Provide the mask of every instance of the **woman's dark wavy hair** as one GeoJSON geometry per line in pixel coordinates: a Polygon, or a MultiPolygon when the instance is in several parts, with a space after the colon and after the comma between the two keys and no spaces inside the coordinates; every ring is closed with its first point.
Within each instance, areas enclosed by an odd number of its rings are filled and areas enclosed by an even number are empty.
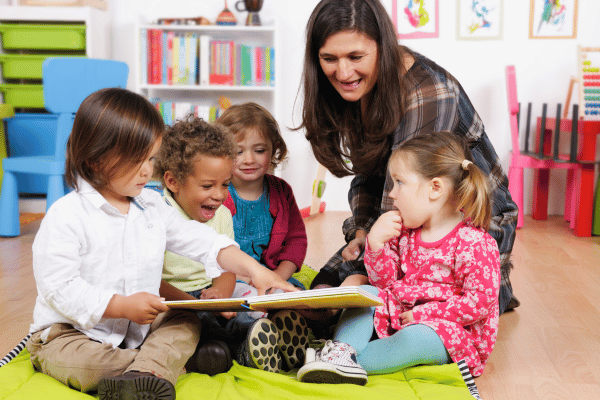
{"type": "Polygon", "coordinates": [[[72,130],[67,143],[65,180],[69,186],[78,189],[77,178],[81,177],[96,189],[101,190],[115,177],[136,168],[150,152],[156,140],[162,137],[164,130],[164,122],[157,110],[150,102],[140,95],[122,88],[107,88],[93,93],[84,100],[76,113],[72,130]]]}
{"type": "Polygon", "coordinates": [[[304,99],[301,125],[295,129],[306,128],[306,134],[317,160],[335,176],[340,177],[358,173],[368,175],[375,171],[385,169],[391,146],[391,136],[404,114],[406,91],[402,81],[405,71],[402,61],[402,50],[398,44],[395,28],[387,12],[379,0],[322,0],[315,8],[307,24],[305,58],[303,77],[304,99]],[[368,99],[368,113],[361,117],[360,101],[350,102],[343,99],[328,80],[321,68],[319,61],[319,51],[329,37],[343,31],[351,31],[365,34],[377,43],[378,53],[378,77],[368,99]]]}

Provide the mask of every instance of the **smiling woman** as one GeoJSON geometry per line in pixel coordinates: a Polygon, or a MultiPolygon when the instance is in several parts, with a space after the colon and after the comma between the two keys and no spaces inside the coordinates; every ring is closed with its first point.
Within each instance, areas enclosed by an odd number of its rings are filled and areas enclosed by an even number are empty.
{"type": "MultiPolygon", "coordinates": [[[[366,34],[353,31],[342,31],[329,37],[319,51],[319,61],[323,72],[343,99],[350,102],[359,100],[371,91],[377,79],[377,70],[378,50],[377,43],[366,34]]],[[[362,102],[365,106],[368,102],[362,102]]]]}
{"type": "Polygon", "coordinates": [[[467,139],[473,155],[473,162],[484,172],[491,188],[493,214],[489,232],[498,244],[501,256],[502,282],[499,299],[500,313],[519,304],[513,296],[509,277],[512,266],[510,258],[515,236],[517,208],[507,189],[508,182],[495,151],[487,135],[482,121],[459,82],[448,72],[431,60],[398,43],[392,20],[379,0],[322,0],[317,5],[308,20],[303,78],[304,97],[302,119],[299,129],[304,129],[317,161],[338,177],[354,175],[348,196],[352,215],[342,226],[347,243],[322,267],[312,286],[356,285],[368,282],[361,254],[365,247],[365,236],[380,215],[395,208],[389,193],[394,185],[387,170],[388,160],[392,150],[408,139],[430,132],[451,131],[467,139]]]}

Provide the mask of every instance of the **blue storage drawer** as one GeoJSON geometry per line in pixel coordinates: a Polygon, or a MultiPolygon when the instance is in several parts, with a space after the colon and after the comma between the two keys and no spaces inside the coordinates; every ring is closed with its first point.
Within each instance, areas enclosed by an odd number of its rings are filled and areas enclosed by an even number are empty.
{"type": "MultiPolygon", "coordinates": [[[[54,153],[57,122],[57,115],[49,114],[20,113],[11,118],[6,119],[6,137],[9,157],[14,156],[49,155],[54,153]]],[[[47,188],[47,178],[43,176],[24,174],[17,174],[19,193],[44,194],[47,188]]]]}

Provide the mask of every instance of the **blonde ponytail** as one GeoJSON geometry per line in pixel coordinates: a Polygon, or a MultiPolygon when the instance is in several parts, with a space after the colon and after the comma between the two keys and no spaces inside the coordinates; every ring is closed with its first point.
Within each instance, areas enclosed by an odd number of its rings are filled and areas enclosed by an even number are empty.
{"type": "Polygon", "coordinates": [[[483,173],[476,165],[469,160],[469,162],[464,169],[465,170],[464,177],[456,188],[455,193],[458,203],[458,208],[463,210],[466,216],[470,218],[474,226],[488,230],[491,218],[491,204],[487,177],[483,173]]]}

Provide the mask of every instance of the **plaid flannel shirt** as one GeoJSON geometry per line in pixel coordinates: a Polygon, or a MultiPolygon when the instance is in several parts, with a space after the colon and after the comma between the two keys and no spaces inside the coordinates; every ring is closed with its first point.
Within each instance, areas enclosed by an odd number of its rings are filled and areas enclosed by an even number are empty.
{"type": "MultiPolygon", "coordinates": [[[[502,270],[502,285],[509,300],[512,293],[509,276],[512,265],[510,257],[514,242],[517,219],[517,208],[508,191],[508,179],[501,166],[497,155],[484,129],[483,123],[460,84],[454,77],[434,62],[415,52],[410,52],[416,61],[407,74],[409,89],[406,114],[394,133],[392,150],[404,141],[420,134],[445,130],[452,131],[474,141],[471,150],[475,164],[488,176],[492,195],[492,219],[489,232],[498,244],[502,270]]],[[[389,196],[393,183],[384,164],[380,170],[367,178],[357,174],[352,181],[348,196],[352,216],[343,223],[343,230],[347,242],[352,240],[357,229],[368,231],[381,214],[393,209],[393,201],[389,196]]],[[[362,257],[352,262],[344,262],[339,250],[322,269],[325,274],[337,274],[340,281],[353,274],[366,274],[362,257]]]]}

